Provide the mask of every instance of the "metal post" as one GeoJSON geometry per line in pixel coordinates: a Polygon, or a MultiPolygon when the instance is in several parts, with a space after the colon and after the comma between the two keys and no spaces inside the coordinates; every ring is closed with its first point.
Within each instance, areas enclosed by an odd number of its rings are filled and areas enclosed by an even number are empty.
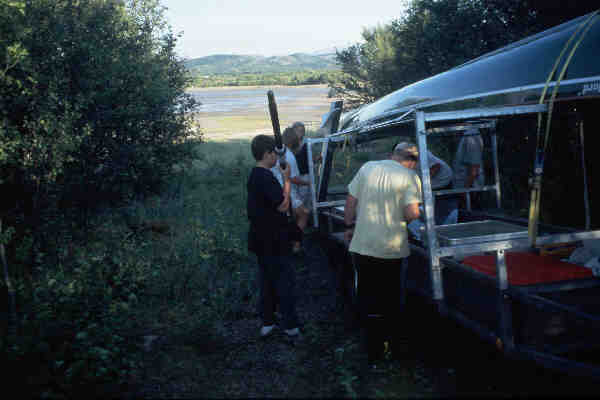
{"type": "Polygon", "coordinates": [[[496,191],[496,196],[497,208],[501,208],[501,197],[500,176],[499,167],[498,154],[497,137],[495,123],[492,129],[491,140],[492,148],[493,164],[495,181],[496,191]]]}
{"type": "Polygon", "coordinates": [[[495,252],[497,277],[498,281],[498,300],[497,304],[498,308],[499,334],[499,339],[502,341],[498,343],[504,352],[509,352],[514,349],[514,339],[512,325],[512,317],[511,302],[508,293],[509,284],[508,280],[505,253],[504,249],[500,249],[495,252]]]}
{"type": "Polygon", "coordinates": [[[433,197],[428,160],[425,123],[425,114],[421,111],[416,111],[416,134],[419,151],[419,158],[420,172],[422,184],[422,191],[425,215],[425,223],[427,238],[427,249],[429,254],[430,268],[433,296],[434,300],[440,301],[444,298],[441,269],[440,258],[437,254],[438,245],[435,227],[433,197]]]}
{"type": "MultiPolygon", "coordinates": [[[[322,151],[322,168],[320,176],[317,198],[320,203],[326,200],[329,180],[330,175],[334,151],[336,147],[336,142],[331,142],[331,146],[329,146],[329,141],[324,143],[322,151]]],[[[330,114],[325,122],[324,127],[329,121],[331,124],[330,130],[327,134],[330,135],[337,132],[340,120],[343,101],[336,101],[331,104],[330,109],[330,114]]]]}
{"type": "Polygon", "coordinates": [[[585,222],[585,229],[590,231],[591,225],[590,206],[589,197],[589,193],[586,167],[585,160],[584,132],[584,122],[582,118],[579,122],[580,143],[581,149],[581,160],[583,177],[584,191],[585,222]]]}
{"type": "Polygon", "coordinates": [[[327,197],[328,188],[329,180],[332,170],[334,152],[336,147],[337,147],[335,142],[325,142],[324,145],[324,154],[322,162],[322,169],[317,196],[317,200],[320,202],[326,201],[327,197]]]}
{"type": "Polygon", "coordinates": [[[507,271],[505,255],[505,249],[500,249],[495,252],[496,262],[497,276],[500,290],[504,290],[508,289],[509,284],[508,283],[507,271]]]}
{"type": "Polygon", "coordinates": [[[316,195],[314,181],[315,183],[314,164],[312,152],[312,144],[310,138],[307,141],[307,155],[308,159],[309,179],[310,197],[311,195],[314,227],[318,229],[318,219],[316,201],[316,195]]]}

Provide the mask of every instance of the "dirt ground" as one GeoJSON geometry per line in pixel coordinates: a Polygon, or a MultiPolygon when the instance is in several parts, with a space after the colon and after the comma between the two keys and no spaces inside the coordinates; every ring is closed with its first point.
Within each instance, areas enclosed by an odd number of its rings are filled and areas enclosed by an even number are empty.
{"type": "Polygon", "coordinates": [[[360,346],[360,329],[345,318],[344,305],[335,286],[335,276],[329,267],[324,249],[318,237],[310,237],[305,242],[306,255],[294,259],[296,274],[297,309],[303,325],[303,339],[292,341],[281,330],[264,339],[259,338],[260,321],[256,312],[256,305],[248,303],[236,318],[223,320],[215,327],[213,332],[201,334],[192,342],[182,344],[179,337],[162,337],[148,354],[146,364],[152,366],[147,373],[146,384],[136,390],[135,397],[156,398],[174,397],[183,398],[245,398],[300,397],[304,398],[345,397],[374,397],[381,393],[403,397],[427,396],[436,393],[433,382],[427,378],[426,367],[419,361],[413,361],[409,364],[387,360],[376,370],[365,369],[365,355],[360,346]],[[168,380],[162,379],[165,370],[170,370],[168,363],[181,364],[180,374],[171,374],[168,380]],[[191,371],[190,363],[195,363],[195,371],[191,371]]]}
{"type": "Polygon", "coordinates": [[[304,336],[300,341],[291,341],[281,330],[266,339],[259,339],[260,321],[256,313],[256,305],[248,303],[235,317],[221,321],[211,333],[200,333],[191,341],[189,337],[183,342],[176,335],[163,337],[147,356],[147,364],[153,367],[147,372],[146,383],[135,391],[135,397],[156,398],[174,397],[181,398],[267,398],[296,397],[307,398],[400,397],[529,396],[571,395],[584,396],[598,393],[599,386],[588,379],[577,378],[540,368],[533,364],[506,359],[494,347],[480,340],[468,330],[438,316],[431,306],[409,295],[405,317],[400,323],[406,326],[405,341],[400,344],[397,358],[382,359],[374,368],[368,367],[361,341],[362,332],[336,284],[335,272],[330,268],[322,237],[314,235],[305,239],[306,256],[295,258],[297,306],[304,336]]]}

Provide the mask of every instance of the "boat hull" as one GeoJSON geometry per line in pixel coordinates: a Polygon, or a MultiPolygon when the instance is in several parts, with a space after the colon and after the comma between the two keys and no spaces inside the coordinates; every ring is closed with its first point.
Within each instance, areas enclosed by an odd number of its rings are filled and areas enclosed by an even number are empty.
{"type": "Polygon", "coordinates": [[[569,63],[556,95],[557,100],[578,100],[594,97],[600,97],[600,21],[600,15],[588,21],[590,14],[578,18],[485,55],[445,72],[415,83],[398,90],[366,106],[345,118],[341,125],[342,130],[353,129],[393,119],[409,110],[416,108],[429,112],[442,111],[455,111],[472,108],[523,105],[539,102],[544,88],[548,86],[547,100],[556,84],[555,79],[546,85],[549,76],[563,49],[567,48],[560,60],[553,79],[559,75],[572,49],[577,46],[569,63]],[[589,30],[579,29],[587,20],[590,25],[589,30]]]}

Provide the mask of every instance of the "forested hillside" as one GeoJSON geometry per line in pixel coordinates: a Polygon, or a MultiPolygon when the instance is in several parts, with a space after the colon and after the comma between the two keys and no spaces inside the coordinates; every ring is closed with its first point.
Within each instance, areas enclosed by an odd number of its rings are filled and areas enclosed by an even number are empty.
{"type": "Polygon", "coordinates": [[[335,54],[317,55],[313,55],[302,53],[297,53],[286,56],[276,56],[268,57],[257,55],[213,55],[189,60],[185,62],[185,66],[195,75],[228,74],[278,73],[303,71],[310,70],[334,70],[339,69],[335,61],[335,54]]]}
{"type": "Polygon", "coordinates": [[[340,70],[335,61],[335,54],[314,55],[301,53],[297,53],[287,56],[276,56],[270,57],[247,55],[215,55],[198,58],[186,61],[186,68],[191,72],[194,87],[235,86],[273,85],[290,85],[324,84],[334,81],[338,81],[340,77],[340,70]]]}

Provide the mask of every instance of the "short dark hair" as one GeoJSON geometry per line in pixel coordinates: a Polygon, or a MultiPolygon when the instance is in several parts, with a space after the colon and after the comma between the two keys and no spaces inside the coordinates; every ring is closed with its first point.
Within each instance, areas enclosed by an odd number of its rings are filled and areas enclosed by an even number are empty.
{"type": "Polygon", "coordinates": [[[301,127],[305,130],[306,130],[304,123],[300,121],[297,121],[292,124],[291,128],[295,130],[296,128],[301,127]]]}
{"type": "Polygon", "coordinates": [[[293,128],[289,127],[284,130],[282,137],[284,144],[292,150],[295,150],[299,145],[299,139],[293,128]]]}
{"type": "Polygon", "coordinates": [[[419,159],[418,154],[418,148],[413,144],[409,142],[402,141],[395,144],[392,150],[392,154],[398,157],[402,160],[407,160],[418,161],[419,159]]]}
{"type": "Polygon", "coordinates": [[[252,154],[256,161],[260,161],[263,160],[265,154],[275,150],[276,144],[274,138],[266,135],[258,135],[254,137],[251,143],[251,148],[252,154]]]}

